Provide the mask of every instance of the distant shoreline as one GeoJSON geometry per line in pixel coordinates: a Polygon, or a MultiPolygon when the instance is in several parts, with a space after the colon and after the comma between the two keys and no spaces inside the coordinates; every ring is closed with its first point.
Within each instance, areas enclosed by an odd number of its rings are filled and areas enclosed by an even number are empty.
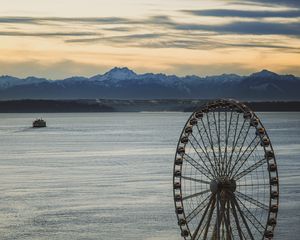
{"type": "MultiPolygon", "coordinates": [[[[0,113],[52,113],[85,112],[191,112],[201,105],[210,100],[188,99],[163,99],[141,100],[129,100],[107,99],[85,99],[81,100],[12,100],[0,101],[0,113]]],[[[278,112],[293,112],[300,111],[300,101],[272,101],[250,102],[242,101],[245,103],[252,109],[255,111],[278,112]]]]}

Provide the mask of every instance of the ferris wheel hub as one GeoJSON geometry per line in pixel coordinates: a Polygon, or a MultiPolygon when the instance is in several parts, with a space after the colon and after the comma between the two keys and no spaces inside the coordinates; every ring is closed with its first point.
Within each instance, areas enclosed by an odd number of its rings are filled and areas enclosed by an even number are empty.
{"type": "Polygon", "coordinates": [[[210,185],[210,189],[212,193],[225,192],[231,192],[231,193],[235,192],[236,188],[236,182],[234,179],[230,179],[227,177],[220,177],[217,179],[215,179],[211,181],[210,185]]]}

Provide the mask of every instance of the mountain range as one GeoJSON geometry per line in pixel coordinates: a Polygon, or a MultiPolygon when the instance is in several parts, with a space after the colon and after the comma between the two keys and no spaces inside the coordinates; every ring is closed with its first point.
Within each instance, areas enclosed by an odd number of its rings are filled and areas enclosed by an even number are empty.
{"type": "Polygon", "coordinates": [[[89,78],[77,76],[68,78],[61,80],[49,80],[44,78],[30,77],[23,79],[10,76],[0,76],[0,100],[19,99],[93,99],[97,98],[118,99],[195,99],[230,98],[235,98],[243,100],[261,100],[265,101],[286,100],[300,100],[300,78],[293,75],[280,75],[270,71],[265,70],[246,76],[242,76],[235,74],[225,74],[214,76],[201,77],[193,75],[183,77],[179,77],[175,75],[157,74],[150,73],[142,74],[138,74],[131,70],[125,67],[121,68],[116,67],[105,73],[93,76],[89,78]]]}

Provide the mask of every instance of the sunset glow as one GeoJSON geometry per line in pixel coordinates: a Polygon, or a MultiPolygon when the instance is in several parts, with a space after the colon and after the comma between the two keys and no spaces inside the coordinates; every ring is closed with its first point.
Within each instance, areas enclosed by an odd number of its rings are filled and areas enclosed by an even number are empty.
{"type": "Polygon", "coordinates": [[[161,72],[180,75],[212,75],[224,73],[233,73],[246,74],[263,69],[267,69],[280,73],[291,73],[300,76],[300,4],[295,1],[197,1],[190,0],[184,1],[171,0],[162,2],[157,0],[91,0],[87,1],[79,0],[70,1],[66,0],[46,0],[42,1],[32,0],[14,0],[3,2],[0,12],[0,75],[24,76],[33,75],[55,79],[75,75],[81,75],[90,76],[95,74],[102,73],[115,66],[126,66],[133,69],[137,72],[161,72]]]}

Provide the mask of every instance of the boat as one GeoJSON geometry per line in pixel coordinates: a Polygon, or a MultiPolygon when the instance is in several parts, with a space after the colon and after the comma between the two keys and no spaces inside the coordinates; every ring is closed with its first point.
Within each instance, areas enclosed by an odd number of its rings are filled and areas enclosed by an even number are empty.
{"type": "Polygon", "coordinates": [[[46,121],[42,119],[35,119],[37,120],[33,121],[32,127],[35,128],[39,128],[46,127],[46,121]]]}

